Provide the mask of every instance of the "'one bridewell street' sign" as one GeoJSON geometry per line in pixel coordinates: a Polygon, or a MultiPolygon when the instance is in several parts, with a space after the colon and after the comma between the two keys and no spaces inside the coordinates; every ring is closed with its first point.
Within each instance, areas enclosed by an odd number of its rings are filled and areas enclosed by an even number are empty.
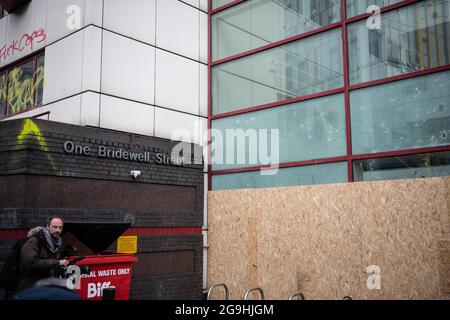
{"type": "Polygon", "coordinates": [[[100,146],[95,149],[91,147],[86,145],[76,144],[71,141],[65,141],[63,147],[65,152],[69,154],[73,154],[87,156],[96,156],[100,158],[105,158],[139,162],[146,163],[151,163],[182,166],[184,165],[183,158],[181,157],[177,158],[163,153],[156,153],[155,157],[152,162],[152,158],[150,152],[136,152],[125,150],[121,148],[111,148],[104,146],[100,146]]]}

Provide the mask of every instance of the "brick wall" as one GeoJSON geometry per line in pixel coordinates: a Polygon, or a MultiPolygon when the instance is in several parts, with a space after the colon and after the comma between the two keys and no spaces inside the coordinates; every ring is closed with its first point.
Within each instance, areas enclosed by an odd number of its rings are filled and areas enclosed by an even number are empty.
{"type": "MultiPolygon", "coordinates": [[[[53,214],[61,214],[67,222],[131,222],[133,228],[148,227],[201,227],[203,222],[203,199],[204,193],[203,164],[187,164],[183,166],[157,164],[154,159],[157,153],[169,154],[176,142],[89,127],[82,127],[33,119],[22,119],[0,123],[0,230],[24,230],[44,223],[46,217],[53,214]],[[150,163],[96,157],[96,151],[100,146],[116,149],[120,148],[132,152],[150,152],[150,163]],[[92,151],[90,156],[70,154],[64,151],[63,144],[67,141],[90,147],[92,151]],[[141,176],[135,180],[130,174],[131,170],[141,170],[141,176]]],[[[198,234],[184,235],[146,235],[138,237],[138,258],[142,256],[142,263],[138,262],[135,266],[136,275],[132,274],[131,299],[200,299],[202,295],[202,236],[198,234]],[[159,263],[177,263],[181,265],[164,270],[157,267],[159,263]],[[154,268],[147,272],[141,268],[154,268]]],[[[0,244],[0,259],[2,261],[13,239],[2,236],[0,244]]],[[[190,160],[201,160],[201,147],[194,145],[189,145],[195,153],[190,160]]],[[[115,252],[115,242],[106,251],[115,252]]]]}

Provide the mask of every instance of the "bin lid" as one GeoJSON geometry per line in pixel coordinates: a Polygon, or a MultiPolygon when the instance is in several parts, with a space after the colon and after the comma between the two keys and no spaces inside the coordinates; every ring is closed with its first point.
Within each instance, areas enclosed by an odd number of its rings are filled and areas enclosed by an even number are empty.
{"type": "Polygon", "coordinates": [[[70,232],[90,249],[96,253],[100,253],[106,249],[122,234],[131,226],[131,223],[103,223],[64,222],[63,233],[70,232]]]}
{"type": "Polygon", "coordinates": [[[134,263],[138,261],[138,260],[134,255],[130,254],[116,254],[114,255],[91,256],[86,256],[81,260],[75,263],[75,265],[106,265],[104,264],[111,265],[117,264],[134,263]]]}

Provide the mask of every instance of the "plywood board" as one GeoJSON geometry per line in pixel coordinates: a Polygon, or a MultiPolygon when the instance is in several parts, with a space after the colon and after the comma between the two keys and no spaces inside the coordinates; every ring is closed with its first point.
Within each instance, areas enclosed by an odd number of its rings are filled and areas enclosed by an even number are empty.
{"type": "Polygon", "coordinates": [[[431,178],[427,179],[386,181],[263,189],[231,190],[209,192],[208,210],[209,218],[208,284],[225,283],[229,286],[231,299],[241,299],[246,288],[261,287],[265,292],[267,299],[287,299],[293,292],[302,291],[307,299],[342,299],[345,295],[358,299],[445,299],[450,297],[442,290],[447,286],[445,260],[449,237],[449,178],[431,178]],[[375,265],[381,270],[380,274],[368,274],[367,268],[375,265]],[[380,289],[368,289],[373,287],[376,279],[380,279],[380,289]]]}

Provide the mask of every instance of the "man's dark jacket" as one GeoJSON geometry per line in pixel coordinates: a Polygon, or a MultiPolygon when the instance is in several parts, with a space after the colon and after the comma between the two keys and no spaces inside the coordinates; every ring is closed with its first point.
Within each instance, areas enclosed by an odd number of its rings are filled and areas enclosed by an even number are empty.
{"type": "Polygon", "coordinates": [[[37,228],[30,230],[28,236],[29,238],[21,249],[19,266],[20,268],[21,276],[16,292],[21,291],[34,285],[39,280],[52,276],[52,272],[58,268],[59,268],[59,260],[63,258],[62,255],[65,246],[61,246],[56,253],[52,253],[49,249],[46,241],[42,233],[44,228],[37,228]]]}

